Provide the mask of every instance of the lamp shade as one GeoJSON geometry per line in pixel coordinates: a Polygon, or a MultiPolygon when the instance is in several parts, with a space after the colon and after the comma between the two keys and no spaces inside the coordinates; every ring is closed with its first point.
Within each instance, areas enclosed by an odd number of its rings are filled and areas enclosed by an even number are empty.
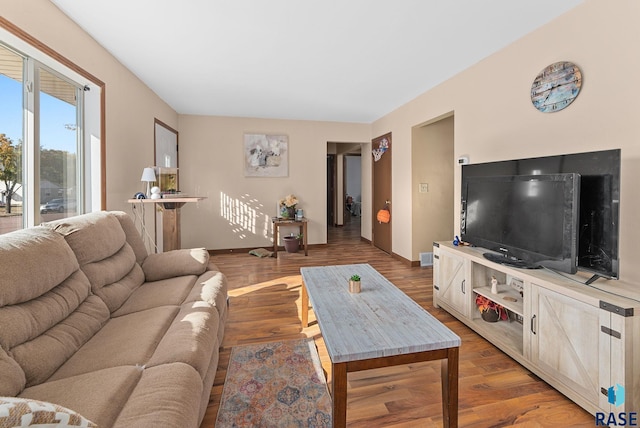
{"type": "Polygon", "coordinates": [[[141,181],[146,182],[152,182],[156,181],[156,176],[154,170],[154,168],[148,167],[147,167],[143,169],[141,180],[141,181]]]}

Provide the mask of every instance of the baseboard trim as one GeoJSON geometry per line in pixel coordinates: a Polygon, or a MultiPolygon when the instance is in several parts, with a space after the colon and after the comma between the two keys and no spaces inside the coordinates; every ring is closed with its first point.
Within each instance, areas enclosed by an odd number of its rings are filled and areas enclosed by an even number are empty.
{"type": "MultiPolygon", "coordinates": [[[[260,247],[248,247],[246,248],[239,248],[217,249],[211,249],[207,250],[210,255],[222,254],[243,253],[247,253],[252,250],[260,247]]],[[[323,248],[327,246],[327,244],[308,244],[308,250],[323,248]]],[[[273,249],[273,245],[265,246],[261,247],[271,251],[274,250],[273,249]]],[[[285,251],[284,246],[278,246],[278,251],[285,251]]],[[[304,248],[301,248],[300,251],[304,252],[304,248]]]]}
{"type": "MultiPolygon", "coordinates": [[[[247,247],[245,248],[212,249],[207,250],[211,256],[218,254],[247,253],[257,247],[247,247]]],[[[396,253],[392,253],[391,257],[402,262],[405,265],[411,267],[420,267],[420,261],[412,261],[405,258],[396,253]]],[[[326,248],[328,244],[311,244],[307,246],[309,250],[322,248],[326,248]]],[[[360,240],[367,243],[372,244],[372,242],[364,237],[360,237],[360,240]]],[[[285,251],[284,246],[279,246],[277,251],[285,251]]],[[[264,248],[270,251],[274,248],[271,246],[264,246],[264,248]]]]}
{"type": "MultiPolygon", "coordinates": [[[[412,261],[401,256],[396,253],[391,252],[393,253],[391,253],[392,258],[393,258],[400,261],[407,266],[412,267],[414,266],[412,261]]],[[[418,261],[418,265],[419,267],[419,263],[418,261]]]]}

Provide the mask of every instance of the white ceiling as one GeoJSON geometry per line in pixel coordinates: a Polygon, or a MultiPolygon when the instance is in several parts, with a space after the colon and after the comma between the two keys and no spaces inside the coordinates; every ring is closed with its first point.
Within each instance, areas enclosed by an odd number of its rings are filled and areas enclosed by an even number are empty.
{"type": "MultiPolygon", "coordinates": [[[[50,0],[56,5],[179,113],[186,114],[316,120],[370,123],[579,4],[580,0],[231,0],[50,0]]],[[[532,80],[538,70],[532,70],[532,80]]],[[[99,71],[90,70],[99,77],[99,71]]]]}

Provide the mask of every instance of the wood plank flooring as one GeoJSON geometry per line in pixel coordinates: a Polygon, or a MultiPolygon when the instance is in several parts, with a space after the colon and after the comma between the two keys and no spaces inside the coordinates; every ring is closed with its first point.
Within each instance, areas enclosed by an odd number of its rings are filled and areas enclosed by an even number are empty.
{"type": "MultiPolygon", "coordinates": [[[[209,404],[201,428],[214,428],[231,348],[237,345],[307,337],[315,339],[329,382],[331,377],[330,364],[323,341],[312,311],[310,311],[310,327],[302,329],[300,325],[300,267],[358,263],[369,263],[392,282],[461,337],[459,380],[459,427],[595,427],[595,418],[538,378],[443,310],[432,308],[432,268],[409,267],[360,239],[360,224],[357,218],[350,218],[343,228],[330,228],[327,246],[310,249],[308,257],[303,252],[295,254],[279,253],[279,259],[259,258],[246,254],[217,255],[212,258],[229,281],[230,309],[217,372],[209,404]]],[[[440,362],[428,362],[349,374],[347,422],[349,427],[441,427],[440,362]]]]}

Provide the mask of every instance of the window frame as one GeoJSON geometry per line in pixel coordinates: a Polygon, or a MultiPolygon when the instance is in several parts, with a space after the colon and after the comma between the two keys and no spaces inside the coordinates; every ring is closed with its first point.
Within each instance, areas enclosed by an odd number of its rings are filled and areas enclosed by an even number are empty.
{"type": "MultiPolygon", "coordinates": [[[[33,60],[35,67],[53,72],[62,78],[83,85],[83,83],[67,76],[56,66],[59,65],[80,77],[87,82],[84,89],[94,86],[99,92],[99,123],[98,127],[100,135],[99,152],[99,207],[102,211],[106,209],[106,126],[105,119],[106,97],[106,85],[101,80],[16,26],[5,18],[0,15],[0,27],[19,41],[25,44],[30,48],[20,53],[21,47],[16,45],[10,40],[3,42],[6,46],[26,57],[25,66],[28,61],[33,60]],[[39,54],[34,56],[33,51],[39,54]]],[[[98,187],[85,176],[88,160],[84,155],[85,149],[93,144],[83,127],[82,131],[84,143],[82,147],[78,147],[78,170],[75,174],[81,174],[78,182],[84,190],[81,196],[85,199],[87,192],[98,187]]],[[[26,172],[23,185],[33,192],[31,180],[39,181],[38,175],[39,167],[37,160],[34,160],[35,149],[31,147],[23,163],[26,172]]],[[[35,206],[36,199],[32,195],[28,197],[31,202],[23,214],[23,227],[34,226],[39,215],[39,205],[35,206]]],[[[25,146],[30,139],[33,145],[34,138],[27,138],[26,132],[29,128],[33,130],[32,118],[27,117],[27,105],[24,105],[25,114],[24,123],[25,131],[24,140],[25,146]]],[[[83,211],[89,212],[95,210],[96,204],[86,200],[83,211]]],[[[83,108],[78,110],[78,114],[84,116],[84,96],[79,101],[83,108]]],[[[24,81],[29,82],[31,77],[27,75],[25,68],[24,81]]],[[[91,176],[94,180],[98,175],[91,171],[91,176]]],[[[79,125],[84,123],[84,118],[79,125]]]]}

